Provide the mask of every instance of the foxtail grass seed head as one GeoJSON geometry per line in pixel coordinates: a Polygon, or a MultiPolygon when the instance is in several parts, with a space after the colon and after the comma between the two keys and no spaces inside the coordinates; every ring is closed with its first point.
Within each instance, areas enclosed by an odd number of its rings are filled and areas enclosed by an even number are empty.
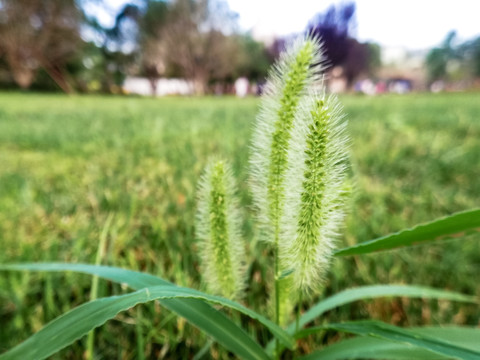
{"type": "Polygon", "coordinates": [[[285,185],[287,189],[281,221],[283,225],[280,243],[283,267],[293,270],[293,287],[307,294],[319,288],[329,263],[336,237],[344,216],[345,186],[348,140],[345,132],[346,122],[336,97],[312,92],[311,96],[303,101],[295,119],[292,134],[292,144],[289,149],[285,185]]]}
{"type": "Polygon", "coordinates": [[[288,47],[270,73],[262,99],[261,110],[256,122],[251,149],[251,157],[250,161],[252,190],[259,215],[259,220],[266,233],[266,239],[272,242],[276,241],[285,195],[285,172],[287,168],[287,154],[289,150],[293,122],[301,100],[308,92],[310,88],[318,79],[322,65],[322,59],[319,42],[310,38],[295,41],[288,47]]]}
{"type": "Polygon", "coordinates": [[[240,225],[241,218],[239,214],[238,207],[234,196],[235,187],[230,167],[222,160],[209,163],[199,184],[198,195],[198,207],[196,221],[196,236],[200,240],[199,245],[201,253],[203,278],[211,292],[233,299],[239,298],[242,294],[244,287],[244,245],[241,240],[240,225]]]}
{"type": "Polygon", "coordinates": [[[280,235],[284,232],[282,221],[285,200],[289,190],[285,183],[293,128],[295,119],[302,101],[311,91],[321,74],[323,59],[320,49],[320,44],[315,38],[299,39],[288,46],[269,75],[262,99],[261,111],[257,119],[252,142],[252,154],[250,159],[251,175],[251,185],[254,200],[258,209],[258,219],[264,234],[264,239],[273,243],[275,254],[275,267],[276,289],[273,301],[276,310],[276,321],[283,326],[287,321],[292,309],[292,277],[288,276],[280,279],[282,273],[288,270],[279,259],[285,257],[284,251],[285,247],[280,246],[280,235]]]}

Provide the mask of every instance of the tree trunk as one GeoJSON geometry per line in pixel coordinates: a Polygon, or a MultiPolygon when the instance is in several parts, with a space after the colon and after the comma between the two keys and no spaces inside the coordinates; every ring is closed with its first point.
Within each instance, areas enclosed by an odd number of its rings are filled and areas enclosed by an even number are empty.
{"type": "Polygon", "coordinates": [[[44,65],[44,68],[47,73],[54,81],[64,92],[68,94],[72,94],[74,91],[70,84],[68,82],[62,70],[57,66],[48,64],[49,65],[44,65]]]}
{"type": "Polygon", "coordinates": [[[193,81],[194,91],[195,95],[205,95],[207,88],[207,82],[208,80],[206,74],[205,76],[203,72],[198,73],[194,76],[193,81]]]}
{"type": "Polygon", "coordinates": [[[6,61],[10,69],[13,79],[18,86],[23,89],[27,89],[30,87],[34,80],[37,68],[33,66],[28,66],[27,62],[23,59],[14,51],[10,51],[10,53],[6,52],[6,61]]]}
{"type": "Polygon", "coordinates": [[[157,78],[149,77],[148,80],[150,84],[151,92],[151,96],[155,97],[157,94],[158,80],[157,78]]]}
{"type": "Polygon", "coordinates": [[[12,70],[12,75],[15,82],[18,86],[23,89],[28,89],[31,85],[34,79],[35,75],[35,71],[32,69],[27,68],[23,67],[19,67],[17,68],[11,68],[12,70]]]}

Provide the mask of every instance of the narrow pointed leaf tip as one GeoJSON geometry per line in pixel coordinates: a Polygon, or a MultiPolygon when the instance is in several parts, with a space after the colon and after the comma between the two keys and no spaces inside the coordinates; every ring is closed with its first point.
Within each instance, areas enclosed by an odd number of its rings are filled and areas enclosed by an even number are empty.
{"type": "Polygon", "coordinates": [[[235,187],[230,167],[222,160],[209,163],[199,185],[197,219],[196,228],[202,260],[203,275],[209,289],[213,293],[222,295],[228,298],[236,298],[240,297],[244,288],[244,247],[241,240],[240,227],[241,220],[234,195],[235,187]]]}
{"type": "Polygon", "coordinates": [[[392,250],[398,248],[418,245],[426,242],[442,240],[454,238],[462,239],[471,234],[480,232],[480,208],[478,208],[457,213],[422,224],[420,224],[414,227],[376,239],[364,242],[336,251],[334,256],[341,256],[367,254],[380,251],[392,250]]]}
{"type": "Polygon", "coordinates": [[[335,97],[312,92],[306,100],[302,102],[300,111],[295,119],[292,135],[292,145],[289,154],[285,185],[288,189],[282,215],[283,230],[279,246],[285,248],[281,251],[284,268],[293,269],[293,283],[296,289],[308,293],[319,288],[328,267],[334,247],[334,242],[344,218],[345,184],[347,161],[348,139],[345,132],[346,123],[339,104],[335,97]]]}

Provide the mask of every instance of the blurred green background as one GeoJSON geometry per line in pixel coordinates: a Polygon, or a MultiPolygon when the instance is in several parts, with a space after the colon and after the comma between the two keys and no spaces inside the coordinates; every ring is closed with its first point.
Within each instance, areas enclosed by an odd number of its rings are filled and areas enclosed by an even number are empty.
{"type": "MultiPolygon", "coordinates": [[[[337,247],[352,245],[446,215],[480,206],[480,35],[478,25],[479,4],[471,1],[441,2],[319,1],[297,0],[294,5],[287,1],[203,0],[0,0],[0,257],[0,263],[36,261],[94,263],[101,238],[105,238],[107,246],[103,264],[153,273],[177,284],[203,290],[194,227],[196,184],[209,157],[223,157],[231,161],[238,182],[243,218],[243,231],[249,260],[246,305],[267,315],[273,275],[271,249],[259,240],[248,182],[249,143],[256,114],[268,70],[292,38],[309,35],[322,37],[326,90],[338,93],[348,115],[351,140],[351,167],[348,172],[354,187],[345,228],[337,247]]],[[[334,259],[323,294],[305,302],[305,306],[344,289],[365,284],[419,284],[480,296],[480,234],[463,238],[379,254],[334,259]]],[[[90,299],[91,277],[72,273],[45,274],[0,272],[0,353],[21,342],[57,316],[90,299]]],[[[122,313],[95,332],[96,359],[192,359],[208,341],[207,337],[154,302],[122,313]]],[[[373,318],[399,325],[454,324],[480,325],[479,306],[432,300],[394,298],[354,303],[326,313],[326,321],[373,318]]],[[[344,336],[328,331],[300,342],[300,352],[307,352],[344,336]]],[[[86,338],[54,355],[52,359],[84,359],[86,338]]],[[[270,335],[248,317],[233,316],[264,345],[270,335]]],[[[125,293],[129,289],[100,280],[100,296],[125,293]]],[[[216,359],[233,358],[215,343],[205,357],[216,359]]]]}
{"type": "MultiPolygon", "coordinates": [[[[244,220],[244,234],[249,260],[246,304],[254,309],[268,313],[267,304],[272,262],[267,246],[258,240],[247,180],[250,135],[259,104],[258,98],[151,98],[2,93],[0,101],[0,262],[53,261],[94,263],[101,232],[106,234],[108,243],[104,264],[150,272],[180,285],[202,289],[194,234],[195,188],[203,168],[210,156],[222,156],[232,162],[238,182],[244,220]],[[110,226],[105,227],[109,215],[112,219],[110,226]]],[[[348,116],[351,141],[351,177],[355,187],[344,234],[338,242],[339,247],[367,240],[445,215],[478,206],[480,198],[480,123],[478,117],[480,93],[386,95],[375,97],[341,95],[348,116]]],[[[465,238],[368,256],[335,259],[322,297],[353,286],[378,283],[416,284],[448,289],[479,296],[480,251],[479,234],[465,238]]],[[[2,272],[0,276],[0,352],[14,346],[57,316],[88,300],[91,277],[73,274],[27,274],[2,272]]],[[[192,358],[208,340],[203,334],[156,304],[141,306],[121,314],[97,331],[96,346],[101,359],[167,358],[192,358]]],[[[458,304],[445,301],[401,299],[396,298],[355,303],[329,312],[326,317],[332,321],[373,318],[401,325],[438,324],[458,324],[479,325],[479,306],[458,304]]],[[[54,359],[81,359],[85,338],[59,353],[54,359]]],[[[301,351],[308,351],[321,344],[334,341],[338,335],[328,333],[321,338],[301,342],[301,351]]],[[[241,317],[244,326],[266,344],[269,336],[251,320],[241,317]]],[[[126,289],[101,280],[100,295],[124,293],[126,289]]],[[[228,354],[214,344],[209,355],[214,358],[229,358],[228,354]]]]}

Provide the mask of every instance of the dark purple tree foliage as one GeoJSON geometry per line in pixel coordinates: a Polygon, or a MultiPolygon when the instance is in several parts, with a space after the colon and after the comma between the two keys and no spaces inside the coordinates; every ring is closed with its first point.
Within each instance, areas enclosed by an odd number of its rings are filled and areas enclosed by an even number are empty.
{"type": "Polygon", "coordinates": [[[309,35],[322,38],[324,50],[329,62],[332,66],[341,65],[346,59],[350,50],[351,42],[350,33],[355,20],[355,12],[356,6],[354,2],[341,4],[337,6],[331,5],[325,13],[320,13],[316,15],[307,27],[307,31],[309,35]]]}
{"type": "Polygon", "coordinates": [[[370,50],[368,44],[359,43],[353,36],[352,31],[355,24],[355,16],[356,6],[354,2],[350,2],[337,5],[331,5],[324,13],[320,13],[315,16],[309,24],[306,31],[310,36],[319,37],[322,41],[326,57],[325,66],[330,67],[341,66],[345,77],[349,86],[351,86],[356,77],[362,73],[369,73],[369,66],[370,50]]]}

